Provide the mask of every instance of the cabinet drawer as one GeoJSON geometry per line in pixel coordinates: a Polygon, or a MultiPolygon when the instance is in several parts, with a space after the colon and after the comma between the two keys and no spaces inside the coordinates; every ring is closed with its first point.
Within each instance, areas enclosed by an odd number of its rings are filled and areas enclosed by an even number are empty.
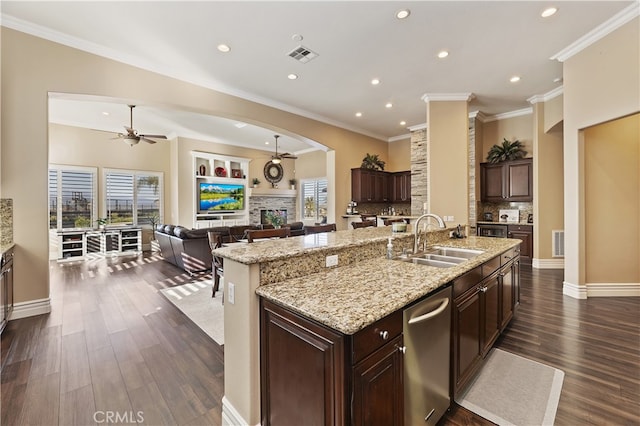
{"type": "Polygon", "coordinates": [[[501,256],[497,256],[492,259],[489,260],[482,265],[482,277],[486,277],[490,275],[498,269],[501,265],[501,256]]]}
{"type": "Polygon", "coordinates": [[[527,232],[533,232],[532,225],[508,225],[508,231],[510,232],[514,231],[527,232]]]}
{"type": "Polygon", "coordinates": [[[500,261],[501,265],[504,265],[508,263],[514,259],[515,257],[519,255],[520,248],[517,246],[502,254],[501,254],[500,258],[501,262],[500,261]]]}
{"type": "Polygon", "coordinates": [[[352,362],[356,363],[397,336],[402,333],[402,310],[399,310],[357,332],[352,339],[352,362]]]}
{"type": "Polygon", "coordinates": [[[466,292],[469,289],[473,287],[479,283],[483,279],[482,270],[482,266],[479,266],[459,277],[454,280],[453,287],[453,298],[455,299],[466,292]]]}

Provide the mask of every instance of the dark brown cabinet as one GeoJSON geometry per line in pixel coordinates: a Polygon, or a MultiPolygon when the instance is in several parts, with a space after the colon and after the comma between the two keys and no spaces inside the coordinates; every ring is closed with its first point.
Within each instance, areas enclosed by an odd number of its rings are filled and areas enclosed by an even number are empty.
{"type": "Polygon", "coordinates": [[[384,203],[391,202],[395,196],[396,184],[394,180],[394,175],[401,173],[408,173],[409,180],[404,179],[404,184],[408,186],[408,192],[405,187],[403,193],[398,195],[406,197],[405,201],[410,200],[410,172],[391,173],[382,171],[357,168],[351,169],[351,200],[361,203],[384,203]]]}
{"type": "Polygon", "coordinates": [[[507,238],[513,238],[522,240],[520,247],[520,253],[521,261],[527,264],[531,264],[533,256],[533,225],[508,225],[507,232],[507,238]]]}
{"type": "Polygon", "coordinates": [[[453,284],[454,294],[452,329],[453,340],[452,369],[452,390],[454,395],[460,394],[475,376],[482,364],[484,359],[501,333],[513,317],[514,307],[519,300],[518,279],[518,249],[513,249],[454,280],[453,284]]]}
{"type": "Polygon", "coordinates": [[[358,425],[382,424],[399,426],[403,424],[404,406],[402,340],[402,311],[398,311],[368,326],[352,336],[344,335],[263,299],[261,303],[261,400],[263,425],[279,424],[358,425]]]}
{"type": "Polygon", "coordinates": [[[13,263],[14,252],[13,248],[9,248],[3,255],[0,260],[1,264],[0,277],[0,333],[3,331],[13,310],[14,299],[13,292],[13,278],[14,274],[13,263]]]}
{"type": "Polygon", "coordinates": [[[411,200],[411,171],[405,171],[401,172],[393,173],[391,176],[393,184],[392,187],[392,202],[407,202],[411,200]]]}
{"type": "Polygon", "coordinates": [[[481,163],[481,200],[484,202],[524,202],[533,200],[533,159],[529,158],[525,159],[494,164],[490,163],[481,163]]]}

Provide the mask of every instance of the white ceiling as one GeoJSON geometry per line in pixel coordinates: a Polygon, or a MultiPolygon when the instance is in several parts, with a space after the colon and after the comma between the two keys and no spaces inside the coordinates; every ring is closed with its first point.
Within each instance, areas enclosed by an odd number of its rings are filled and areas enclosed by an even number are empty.
{"type": "MultiPolygon", "coordinates": [[[[468,109],[491,116],[530,107],[528,98],[550,92],[562,85],[562,63],[550,59],[628,7],[638,7],[635,1],[333,1],[253,1],[29,2],[4,0],[0,3],[3,25],[170,76],[269,105],[386,140],[408,133],[407,127],[423,124],[426,120],[425,94],[474,93],[468,109]],[[320,55],[306,64],[293,60],[287,53],[301,44],[320,55]],[[552,4],[559,9],[551,18],[541,18],[541,11],[552,4]],[[405,7],[412,12],[406,20],[397,20],[394,12],[405,7]],[[215,47],[222,42],[232,47],[225,55],[215,47]],[[445,48],[451,55],[441,60],[435,55],[445,48]],[[517,84],[508,82],[514,74],[522,78],[517,84]],[[297,80],[286,79],[291,72],[300,76],[297,80]],[[380,78],[381,84],[372,86],[371,78],[380,78]],[[303,36],[302,41],[293,40],[295,34],[303,36]],[[392,109],[384,106],[392,101],[392,109]]],[[[264,150],[264,140],[273,140],[273,131],[248,126],[240,130],[225,119],[193,115],[141,105],[134,110],[134,125],[141,133],[161,133],[241,144],[257,144],[264,150]]],[[[52,101],[51,120],[117,132],[129,121],[127,104],[136,100],[105,100],[60,98],[52,101]],[[117,102],[107,120],[101,113],[117,102]]],[[[282,137],[283,151],[302,151],[310,142],[282,137]]]]}

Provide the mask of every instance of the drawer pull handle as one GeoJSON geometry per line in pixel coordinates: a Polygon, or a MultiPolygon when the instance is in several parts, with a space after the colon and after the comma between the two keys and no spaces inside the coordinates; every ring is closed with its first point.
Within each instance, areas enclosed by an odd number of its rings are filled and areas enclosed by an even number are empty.
{"type": "Polygon", "coordinates": [[[403,354],[407,353],[406,352],[406,346],[395,346],[397,347],[399,352],[403,354]]]}
{"type": "Polygon", "coordinates": [[[485,287],[481,287],[479,290],[484,293],[486,293],[488,289],[488,287],[484,286],[485,287]]]}
{"type": "Polygon", "coordinates": [[[383,340],[387,340],[389,337],[389,335],[388,331],[384,330],[382,331],[380,331],[379,335],[383,340]]]}

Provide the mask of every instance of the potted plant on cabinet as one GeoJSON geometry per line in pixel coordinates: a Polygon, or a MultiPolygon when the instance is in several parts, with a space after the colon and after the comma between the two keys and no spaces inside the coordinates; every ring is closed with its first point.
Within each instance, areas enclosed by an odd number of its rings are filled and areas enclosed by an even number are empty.
{"type": "Polygon", "coordinates": [[[296,189],[295,184],[296,186],[297,180],[294,178],[290,179],[289,178],[289,183],[292,190],[294,190],[296,189]]]}
{"type": "Polygon", "coordinates": [[[524,145],[518,140],[511,142],[504,137],[501,145],[496,144],[491,147],[487,156],[487,161],[491,163],[496,163],[515,160],[524,158],[527,153],[524,149],[524,145]]]}
{"type": "Polygon", "coordinates": [[[258,186],[261,182],[258,178],[253,178],[252,182],[253,186],[253,188],[257,188],[258,186]]]}
{"type": "Polygon", "coordinates": [[[106,218],[98,218],[96,221],[99,230],[104,230],[105,226],[108,222],[108,219],[106,218]]]}
{"type": "Polygon", "coordinates": [[[385,161],[379,159],[378,154],[371,154],[367,153],[362,161],[361,168],[366,169],[375,170],[379,170],[383,171],[385,166],[385,161]]]}

